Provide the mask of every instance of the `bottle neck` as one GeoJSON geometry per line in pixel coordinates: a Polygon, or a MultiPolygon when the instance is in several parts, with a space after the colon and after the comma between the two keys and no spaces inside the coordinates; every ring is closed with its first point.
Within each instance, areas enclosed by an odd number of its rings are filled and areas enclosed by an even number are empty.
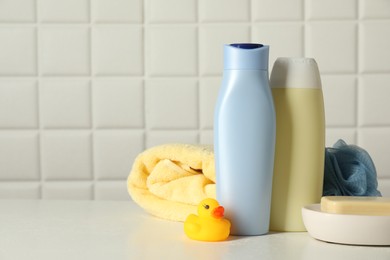
{"type": "Polygon", "coordinates": [[[268,89],[269,89],[269,81],[268,70],[224,70],[223,73],[223,86],[226,88],[232,88],[244,86],[250,86],[254,85],[263,86],[268,89]]]}
{"type": "Polygon", "coordinates": [[[265,79],[269,80],[269,77],[268,70],[229,70],[225,69],[223,72],[223,78],[229,77],[229,78],[233,77],[237,77],[241,78],[250,77],[256,79],[256,78],[264,80],[265,79]]]}

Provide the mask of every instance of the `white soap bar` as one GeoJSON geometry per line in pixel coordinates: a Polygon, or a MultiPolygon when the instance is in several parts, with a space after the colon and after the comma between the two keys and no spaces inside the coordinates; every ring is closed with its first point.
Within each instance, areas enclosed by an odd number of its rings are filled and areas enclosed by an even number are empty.
{"type": "Polygon", "coordinates": [[[323,212],[341,214],[365,215],[378,216],[390,216],[390,198],[378,197],[368,197],[346,196],[326,196],[321,198],[321,211],[323,212]]]}

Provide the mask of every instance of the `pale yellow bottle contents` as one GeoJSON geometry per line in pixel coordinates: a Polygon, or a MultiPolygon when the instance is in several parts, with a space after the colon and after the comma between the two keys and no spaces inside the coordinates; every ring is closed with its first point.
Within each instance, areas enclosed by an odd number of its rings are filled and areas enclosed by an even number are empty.
{"type": "Polygon", "coordinates": [[[326,196],[321,198],[321,211],[329,213],[342,214],[364,215],[379,216],[390,216],[390,198],[378,197],[367,197],[345,196],[335,196],[331,197],[326,196]]]}
{"type": "Polygon", "coordinates": [[[323,183],[324,161],[325,133],[323,101],[323,97],[321,88],[272,88],[273,95],[276,114],[276,143],[272,198],[270,229],[276,231],[306,231],[301,216],[301,207],[311,204],[319,203],[322,195],[323,183]]]}

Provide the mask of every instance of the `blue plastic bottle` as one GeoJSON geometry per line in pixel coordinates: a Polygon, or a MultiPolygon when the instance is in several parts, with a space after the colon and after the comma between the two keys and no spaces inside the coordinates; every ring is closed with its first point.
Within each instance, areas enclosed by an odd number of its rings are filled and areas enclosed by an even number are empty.
{"type": "Polygon", "coordinates": [[[223,80],[215,110],[214,127],[214,143],[216,167],[217,199],[226,209],[226,217],[232,222],[231,235],[260,235],[269,232],[270,211],[275,144],[275,113],[272,95],[269,85],[268,66],[269,46],[258,44],[245,43],[243,44],[232,44],[224,46],[224,65],[223,80]]]}

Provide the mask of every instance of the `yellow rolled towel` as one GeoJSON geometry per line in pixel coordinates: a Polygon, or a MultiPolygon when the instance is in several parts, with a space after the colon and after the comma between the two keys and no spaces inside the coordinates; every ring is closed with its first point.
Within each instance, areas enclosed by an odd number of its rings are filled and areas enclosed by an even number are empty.
{"type": "Polygon", "coordinates": [[[151,148],[138,155],[134,162],[133,166],[127,181],[128,191],[134,202],[135,202],[151,214],[162,218],[177,221],[184,221],[189,214],[195,214],[200,201],[208,197],[216,198],[214,154],[211,146],[194,145],[184,144],[166,144],[151,148]]]}

